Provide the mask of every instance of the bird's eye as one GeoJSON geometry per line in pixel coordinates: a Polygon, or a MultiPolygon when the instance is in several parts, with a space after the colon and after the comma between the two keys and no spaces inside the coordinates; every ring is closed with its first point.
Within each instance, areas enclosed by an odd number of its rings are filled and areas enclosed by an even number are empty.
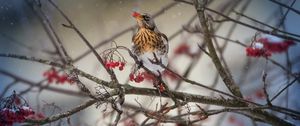
{"type": "Polygon", "coordinates": [[[150,19],[150,17],[146,15],[143,15],[143,17],[145,21],[149,21],[150,19]]]}

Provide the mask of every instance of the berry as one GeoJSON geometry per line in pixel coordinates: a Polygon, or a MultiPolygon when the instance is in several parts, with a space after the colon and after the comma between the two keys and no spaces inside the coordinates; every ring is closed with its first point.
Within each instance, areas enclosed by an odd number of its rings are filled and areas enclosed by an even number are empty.
{"type": "Polygon", "coordinates": [[[10,126],[14,124],[15,123],[20,123],[24,122],[26,117],[31,115],[34,114],[34,111],[29,107],[25,104],[24,103],[25,101],[15,94],[12,95],[6,98],[4,98],[2,102],[8,106],[0,109],[0,126],[2,125],[6,126],[10,126]],[[9,102],[11,101],[16,101],[14,102],[9,102]]]}
{"type": "Polygon", "coordinates": [[[134,79],[135,78],[133,73],[130,73],[129,77],[130,81],[133,81],[134,79]]]}
{"type": "Polygon", "coordinates": [[[43,76],[46,77],[47,81],[48,79],[48,83],[51,83],[55,81],[57,85],[58,84],[62,84],[66,82],[70,83],[70,84],[74,82],[70,79],[69,80],[69,75],[65,73],[61,75],[58,74],[58,70],[57,72],[53,67],[51,70],[44,72],[43,76]]]}
{"type": "Polygon", "coordinates": [[[159,88],[160,92],[164,92],[165,91],[165,87],[161,84],[160,83],[159,88]]]}
{"type": "Polygon", "coordinates": [[[144,81],[144,77],[143,73],[138,73],[136,76],[132,73],[130,73],[129,77],[130,81],[135,81],[133,82],[139,83],[143,81],[144,81]]]}
{"type": "Polygon", "coordinates": [[[118,68],[121,72],[124,68],[125,64],[124,62],[116,61],[106,61],[105,63],[105,67],[108,69],[113,69],[117,67],[118,67],[118,68]]]}

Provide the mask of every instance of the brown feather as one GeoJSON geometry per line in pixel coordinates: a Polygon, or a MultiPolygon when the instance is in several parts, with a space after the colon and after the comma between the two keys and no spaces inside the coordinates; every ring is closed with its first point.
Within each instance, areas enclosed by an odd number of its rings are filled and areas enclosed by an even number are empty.
{"type": "Polygon", "coordinates": [[[139,28],[138,32],[134,35],[132,39],[134,44],[133,50],[135,54],[139,55],[144,53],[145,52],[153,52],[156,50],[158,50],[164,53],[165,52],[167,52],[167,49],[163,42],[162,37],[164,37],[167,41],[167,37],[163,34],[161,33],[157,33],[150,29],[144,28],[139,28]]]}

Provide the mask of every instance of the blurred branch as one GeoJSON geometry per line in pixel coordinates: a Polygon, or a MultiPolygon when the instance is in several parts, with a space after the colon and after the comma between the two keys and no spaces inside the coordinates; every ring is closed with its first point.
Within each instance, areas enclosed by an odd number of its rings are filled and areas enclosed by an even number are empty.
{"type": "MultiPolygon", "coordinates": [[[[205,15],[204,10],[208,8],[205,8],[207,1],[205,0],[194,0],[194,5],[197,11],[198,17],[199,15],[200,24],[201,24],[204,36],[204,41],[208,43],[208,48],[212,57],[212,59],[219,72],[221,77],[222,77],[224,82],[229,90],[234,94],[240,97],[242,97],[242,95],[237,86],[234,82],[231,76],[225,70],[222,66],[222,65],[215,51],[215,49],[212,42],[211,35],[210,36],[211,32],[209,30],[206,16],[205,15]]],[[[289,123],[276,117],[277,116],[264,115],[262,110],[260,114],[251,113],[254,115],[258,115],[262,116],[269,118],[268,122],[272,124],[274,124],[279,125],[277,124],[286,125],[293,125],[289,123]]],[[[212,10],[212,12],[217,12],[213,10],[212,10]]],[[[223,17],[228,17],[224,15],[223,17]]],[[[234,21],[236,20],[231,19],[234,21]]]]}
{"type": "MultiPolygon", "coordinates": [[[[243,102],[249,102],[244,100],[238,101],[241,99],[232,99],[216,98],[214,97],[197,95],[179,92],[171,91],[169,92],[178,99],[182,100],[186,102],[196,102],[216,105],[234,107],[240,107],[244,105],[245,103],[243,102]]],[[[126,94],[145,95],[152,96],[156,96],[171,97],[167,94],[162,94],[158,91],[155,89],[141,88],[133,87],[129,85],[125,85],[121,87],[123,87],[125,95],[126,94]]],[[[8,57],[38,62],[58,67],[62,68],[66,68],[63,65],[45,60],[34,58],[35,57],[28,58],[24,56],[0,54],[0,57],[8,57]]],[[[109,82],[104,81],[90,75],[78,69],[74,68],[73,69],[79,74],[77,75],[83,76],[99,84],[104,85],[111,88],[115,87],[109,82]]],[[[275,116],[274,116],[262,111],[255,114],[255,115],[259,116],[270,123],[285,124],[289,125],[283,121],[275,116]]],[[[269,109],[295,116],[295,117],[299,117],[300,113],[296,111],[276,106],[271,106],[273,107],[269,107],[269,109]]],[[[260,106],[259,104],[251,103],[252,104],[260,106]]],[[[94,99],[97,100],[99,99],[94,99]]]]}
{"type": "MultiPolygon", "coordinates": [[[[247,47],[247,45],[243,43],[238,40],[233,40],[229,38],[224,37],[219,35],[213,34],[210,35],[212,36],[220,39],[227,40],[229,42],[237,44],[244,47],[247,47]]],[[[289,74],[289,75],[295,77],[293,78],[297,78],[297,76],[289,70],[279,63],[272,59],[268,58],[267,60],[269,61],[276,66],[277,66],[289,74]]],[[[196,26],[194,29],[192,28],[183,27],[184,30],[191,33],[199,33],[203,34],[203,32],[196,26]]]]}
{"type": "MultiPolygon", "coordinates": [[[[68,61],[65,59],[64,54],[66,54],[66,52],[62,46],[61,41],[54,29],[48,18],[43,12],[41,9],[40,3],[35,1],[27,0],[25,0],[25,1],[29,7],[30,7],[33,12],[38,18],[40,22],[41,23],[43,28],[51,42],[55,49],[55,53],[58,54],[61,59],[62,62],[65,63],[68,61]],[[61,46],[61,50],[60,48],[61,46]]],[[[66,56],[68,55],[65,55],[66,56]]]]}
{"type": "MultiPolygon", "coordinates": [[[[105,99],[101,97],[100,98],[93,95],[77,77],[77,82],[83,86],[82,89],[86,90],[85,93],[80,92],[76,95],[85,96],[90,96],[91,100],[68,111],[54,115],[42,120],[26,120],[30,125],[39,124],[45,124],[68,117],[80,111],[85,109],[98,101],[105,101],[111,103],[113,108],[118,114],[112,125],[117,125],[121,120],[121,115],[123,112],[122,106],[124,102],[124,96],[132,94],[136,95],[155,96],[164,97],[173,100],[176,104],[171,106],[161,105],[160,109],[152,113],[141,110],[149,119],[146,119],[145,124],[150,118],[155,119],[154,124],[158,124],[161,122],[168,122],[191,125],[204,119],[191,120],[189,116],[195,114],[200,114],[205,117],[226,112],[233,112],[244,115],[256,121],[264,122],[275,125],[293,125],[265,110],[273,110],[280,113],[283,113],[291,117],[300,118],[300,112],[287,108],[280,107],[275,105],[271,105],[271,101],[275,99],[299,78],[296,74],[293,74],[290,67],[286,68],[274,60],[270,59],[266,59],[287,72],[287,74],[296,78],[275,95],[270,101],[267,95],[268,106],[255,103],[250,101],[244,100],[238,86],[234,81],[223,56],[225,50],[229,41],[240,45],[246,47],[247,45],[237,40],[230,39],[237,24],[239,24],[262,32],[272,34],[284,38],[292,39],[298,41],[299,39],[276,33],[274,29],[278,29],[243,14],[250,1],[248,0],[243,7],[242,11],[238,12],[238,17],[234,19],[225,14],[225,11],[218,11],[207,8],[206,0],[195,0],[194,3],[188,0],[174,0],[188,4],[195,5],[200,22],[201,28],[196,25],[195,29],[191,29],[190,25],[195,18],[193,16],[188,24],[174,33],[170,38],[174,38],[179,34],[184,31],[191,33],[200,33],[204,35],[204,42],[202,46],[198,46],[204,51],[200,51],[186,70],[183,76],[176,73],[165,66],[161,66],[171,72],[181,79],[175,89],[179,88],[181,82],[186,82],[192,85],[199,86],[214,92],[221,93],[220,97],[205,96],[169,90],[167,84],[162,80],[161,76],[154,76],[166,87],[166,91],[161,92],[156,89],[132,87],[127,83],[123,84],[119,83],[116,76],[112,70],[108,69],[104,66],[104,62],[100,55],[96,52],[96,49],[108,43],[124,34],[134,30],[136,25],[130,27],[93,46],[83,34],[73,23],[67,16],[52,0],[48,0],[66,20],[68,24],[63,24],[64,27],[74,30],[83,41],[90,49],[85,52],[74,60],[74,62],[78,61],[92,52],[110,75],[112,81],[108,82],[95,77],[76,68],[72,65],[71,60],[53,28],[50,21],[46,17],[46,21],[49,34],[54,35],[58,41],[57,50],[62,50],[62,54],[67,57],[67,64],[63,64],[41,59],[11,54],[0,54],[0,57],[9,57],[37,62],[61,68],[62,70],[71,71],[77,76],[80,75],[104,87],[115,89],[112,93],[107,92],[107,96],[105,99]],[[211,87],[186,78],[198,61],[204,52],[210,57],[227,87],[233,95],[220,90],[215,89],[215,84],[211,87]],[[209,24],[205,14],[206,10],[214,13],[218,16],[225,18],[217,21],[231,21],[235,24],[230,29],[226,37],[219,36],[214,34],[213,24],[209,24]],[[211,105],[223,106],[223,109],[207,110],[203,109],[199,106],[200,111],[191,112],[188,104],[188,112],[174,117],[167,115],[170,110],[177,108],[181,109],[181,105],[189,103],[190,102],[201,103],[211,105]],[[271,27],[272,31],[268,31],[239,21],[240,17],[245,17],[257,23],[261,23],[264,26],[271,27]],[[226,42],[222,45],[219,45],[216,38],[222,39],[226,42]],[[204,49],[206,43],[210,52],[208,52],[204,49]],[[187,119],[180,118],[188,115],[187,119]],[[230,99],[222,97],[227,95],[230,99]],[[120,99],[114,99],[115,96],[120,99]],[[217,53],[220,53],[219,58],[217,53]]],[[[29,91],[34,87],[43,88],[61,93],[72,94],[72,91],[67,91],[50,87],[41,87],[42,81],[37,84],[17,76],[6,71],[0,70],[0,73],[15,79],[15,81],[24,83],[31,86],[25,92],[29,91]]],[[[154,17],[161,15],[167,10],[173,7],[178,2],[172,2],[154,14],[154,17]]],[[[131,53],[129,49],[125,47],[117,46],[116,49],[123,49],[127,50],[129,54],[135,61],[135,63],[139,63],[136,57],[131,53]]],[[[279,32],[293,36],[299,37],[299,35],[279,30],[279,32]]],[[[266,89],[266,74],[262,79],[264,83],[264,91],[268,96],[266,89]]],[[[283,22],[290,9],[290,7],[282,18],[281,22],[283,22]]],[[[215,83],[217,83],[218,75],[216,75],[215,83]]],[[[219,22],[218,28],[222,24],[219,22]]],[[[5,91],[11,86],[7,86],[5,91]]],[[[146,71],[150,70],[144,67],[146,71]]],[[[227,4],[223,9],[227,8],[227,4]]]]}
{"type": "MultiPolygon", "coordinates": [[[[280,37],[286,39],[294,40],[296,42],[300,42],[300,40],[297,38],[296,38],[289,36],[284,35],[276,33],[266,30],[256,27],[240,21],[233,19],[232,18],[221,13],[209,8],[206,8],[204,9],[217,14],[223,16],[223,17],[229,19],[227,20],[231,20],[231,21],[246,27],[259,31],[264,33],[269,34],[280,37]]],[[[300,35],[295,34],[287,32],[282,31],[284,32],[283,33],[298,37],[300,37],[300,35]]]]}
{"type": "Polygon", "coordinates": [[[293,11],[294,12],[299,15],[300,15],[300,11],[293,8],[289,6],[275,0],[268,0],[270,1],[281,6],[293,11]]]}
{"type": "Polygon", "coordinates": [[[266,96],[267,104],[270,106],[272,106],[272,104],[269,98],[269,95],[267,91],[267,81],[266,83],[267,74],[264,70],[263,73],[262,79],[263,83],[263,89],[264,93],[266,96]]]}
{"type": "Polygon", "coordinates": [[[300,77],[296,78],[289,83],[282,89],[277,93],[276,94],[273,98],[272,97],[270,101],[273,101],[274,100],[287,89],[293,84],[298,80],[296,79],[300,79],[300,77]]]}
{"type": "MultiPolygon", "coordinates": [[[[288,8],[286,12],[283,14],[283,10],[281,5],[280,8],[279,7],[281,14],[282,12],[282,16],[279,21],[277,25],[276,26],[278,30],[284,23],[287,16],[290,11],[290,8],[288,8]]],[[[293,1],[290,6],[291,7],[295,4],[296,0],[293,0],[293,1]]],[[[286,29],[284,28],[283,28],[284,30],[286,29]]]]}
{"type": "Polygon", "coordinates": [[[10,36],[5,34],[5,33],[0,32],[0,36],[6,39],[11,43],[23,48],[29,50],[27,51],[37,52],[46,53],[44,54],[53,55],[57,53],[49,50],[41,49],[40,49],[33,47],[27,46],[29,45],[24,44],[24,42],[21,42],[10,36]]]}
{"type": "MultiPolygon", "coordinates": [[[[96,51],[87,39],[79,30],[68,17],[52,0],[48,0],[59,12],[64,18],[68,23],[70,25],[63,25],[65,26],[69,26],[66,28],[70,28],[74,30],[79,36],[83,41],[89,48],[96,57],[97,59],[102,65],[110,76],[113,83],[119,83],[117,78],[113,70],[108,69],[110,68],[105,67],[105,64],[103,60],[99,54],[96,51]]],[[[114,108],[118,114],[113,125],[115,126],[117,125],[119,120],[120,120],[121,115],[123,112],[121,105],[123,104],[125,99],[124,94],[122,87],[118,84],[113,84],[117,86],[119,95],[119,99],[115,102],[112,103],[113,110],[114,108]]],[[[63,48],[62,45],[61,47],[63,48]]]]}
{"type": "Polygon", "coordinates": [[[257,19],[252,18],[246,15],[236,11],[234,11],[235,14],[243,17],[256,23],[258,23],[262,25],[272,29],[273,31],[280,32],[284,34],[292,35],[295,36],[300,37],[299,35],[291,33],[284,31],[272,26],[257,20],[257,19]]]}
{"type": "Polygon", "coordinates": [[[97,59],[102,65],[111,76],[112,78],[112,80],[117,81],[115,74],[112,72],[114,71],[112,71],[105,67],[105,66],[104,62],[100,56],[95,50],[88,40],[87,39],[78,29],[73,23],[61,9],[51,0],[48,0],[56,9],[64,18],[68,23],[70,25],[64,25],[62,26],[67,26],[67,28],[70,28],[74,30],[83,41],[89,48],[94,55],[95,55],[97,59]]]}
{"type": "MultiPolygon", "coordinates": [[[[280,34],[270,31],[259,28],[248,24],[234,19],[219,12],[209,8],[205,7],[204,6],[205,10],[206,10],[222,16],[223,17],[231,21],[246,27],[259,31],[264,33],[273,35],[279,37],[286,39],[294,40],[296,42],[300,42],[300,39],[293,37],[280,34]]],[[[295,34],[287,32],[282,31],[286,34],[292,35],[293,36],[300,37],[300,35],[295,34]]],[[[189,5],[193,5],[192,3],[186,2],[185,3],[191,4],[189,5]]],[[[180,1],[182,0],[178,0],[180,1]]]]}
{"type": "MultiPolygon", "coordinates": [[[[2,93],[0,95],[0,99],[2,99],[5,95],[8,90],[13,86],[17,84],[18,82],[19,81],[15,80],[14,81],[10,83],[6,86],[5,87],[2,91],[2,93]]],[[[1,69],[0,72],[1,74],[1,69]]]]}
{"type": "Polygon", "coordinates": [[[31,125],[33,126],[37,124],[41,125],[56,121],[60,119],[68,117],[80,111],[85,109],[90,106],[96,103],[98,101],[94,100],[90,100],[86,102],[72,109],[71,109],[68,111],[51,116],[41,120],[32,120],[28,119],[24,122],[29,123],[25,126],[31,126],[31,125]]]}
{"type": "MultiPolygon", "coordinates": [[[[22,84],[29,85],[29,86],[41,88],[41,86],[36,84],[36,83],[29,80],[27,80],[23,78],[8,72],[4,70],[1,70],[0,68],[0,74],[4,74],[3,75],[11,77],[22,83],[22,84]]],[[[72,91],[58,88],[50,87],[46,87],[45,89],[50,91],[54,91],[55,92],[69,95],[74,96],[81,97],[85,97],[85,95],[79,92],[72,91]]]]}
{"type": "Polygon", "coordinates": [[[213,44],[211,35],[211,31],[209,31],[207,19],[204,13],[204,6],[206,6],[207,1],[201,1],[201,4],[200,2],[195,0],[194,3],[202,29],[203,30],[204,40],[207,44],[208,50],[209,48],[209,53],[214,64],[223,80],[228,89],[235,95],[239,97],[242,97],[242,95],[239,89],[232,78],[232,76],[226,70],[222,65],[218,56],[217,55],[213,44]]]}

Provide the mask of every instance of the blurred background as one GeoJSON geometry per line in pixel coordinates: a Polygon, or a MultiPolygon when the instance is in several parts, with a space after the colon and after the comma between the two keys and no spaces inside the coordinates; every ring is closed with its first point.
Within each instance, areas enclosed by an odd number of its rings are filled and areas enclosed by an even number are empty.
{"type": "MultiPolygon", "coordinates": [[[[136,22],[130,14],[134,11],[155,15],[155,21],[158,29],[169,37],[170,50],[168,55],[170,60],[169,67],[183,75],[192,63],[193,67],[187,77],[203,84],[228,92],[222,81],[217,75],[216,70],[209,57],[204,54],[196,60],[192,56],[176,54],[176,50],[184,43],[188,45],[190,53],[195,54],[201,50],[197,47],[203,43],[202,34],[188,32],[187,28],[195,29],[199,23],[194,6],[169,0],[54,0],[61,10],[67,15],[86,38],[90,41],[92,45],[97,46],[96,50],[100,53],[106,49],[114,46],[113,41],[118,45],[130,48],[132,35],[136,32],[136,22]]],[[[55,48],[53,44],[53,34],[49,33],[44,23],[48,20],[72,59],[76,59],[75,66],[80,69],[104,80],[109,80],[108,75],[92,53],[86,53],[89,49],[73,30],[62,26],[66,21],[52,5],[46,0],[40,0],[40,6],[33,5],[31,0],[0,0],[0,53],[10,53],[36,57],[56,61],[60,61],[59,56],[55,54],[55,48]]],[[[75,107],[88,99],[71,93],[79,91],[76,85],[63,84],[63,85],[40,83],[44,78],[42,74],[51,67],[42,64],[7,58],[0,58],[0,91],[3,97],[10,95],[13,90],[22,95],[36,111],[40,111],[48,116],[75,107]],[[52,89],[41,89],[34,85],[38,84],[52,89]],[[65,94],[55,90],[59,89],[72,92],[65,94]]],[[[265,100],[261,98],[259,93],[263,87],[261,77],[264,70],[268,72],[268,92],[273,96],[291,80],[283,70],[271,63],[266,64],[265,58],[250,58],[246,56],[245,47],[238,44],[228,42],[224,50],[223,55],[233,77],[239,85],[244,95],[250,97],[256,102],[264,104],[265,100]]],[[[209,7],[239,20],[266,30],[271,30],[234,13],[236,11],[275,27],[283,14],[287,10],[267,0],[215,0],[210,2],[209,7]]],[[[214,28],[218,27],[215,34],[237,40],[249,46],[251,41],[257,31],[228,21],[219,23],[214,23],[214,28]]],[[[80,125],[95,126],[107,125],[112,121],[108,118],[103,119],[103,113],[108,114],[110,110],[104,111],[107,105],[102,105],[98,108],[93,106],[70,117],[72,125],[80,125]]],[[[292,73],[299,72],[300,58],[299,44],[295,44],[287,53],[273,55],[271,58],[286,68],[290,62],[289,68],[292,73]]],[[[299,81],[275,100],[274,104],[296,110],[300,110],[299,93],[299,81]]],[[[233,118],[245,126],[252,125],[251,120],[243,116],[229,113],[212,116],[200,123],[206,126],[222,126],[231,125],[229,119],[233,118]]],[[[178,91],[210,96],[212,92],[183,82],[177,87],[178,80],[167,78],[167,82],[171,89],[178,88],[178,91]]],[[[124,54],[127,64],[124,71],[115,71],[121,83],[128,83],[134,86],[153,88],[147,81],[140,84],[128,81],[128,75],[134,62],[125,51],[124,54]]],[[[134,95],[127,95],[125,103],[138,106],[136,100],[150,109],[155,109],[155,104],[159,102],[159,98],[134,95]]],[[[281,28],[291,33],[300,34],[299,26],[300,16],[293,12],[289,12],[284,23],[281,28]]],[[[80,78],[91,90],[95,91],[96,87],[94,83],[86,79],[80,78]]],[[[131,117],[140,124],[146,117],[141,114],[131,117]]],[[[300,2],[296,1],[292,7],[300,11],[300,2]]],[[[219,46],[225,46],[225,40],[217,38],[219,46]]],[[[289,6],[293,0],[281,0],[289,6]]],[[[54,124],[67,125],[66,120],[54,124]]],[[[209,13],[213,17],[217,19],[217,14],[209,13]]],[[[195,109],[195,104],[191,104],[191,109],[195,109]]],[[[218,106],[204,106],[212,108],[218,108],[218,106]]],[[[134,113],[131,108],[126,113],[134,113]]],[[[286,118],[297,124],[295,120],[286,118]]],[[[166,123],[160,125],[175,125],[166,123]]],[[[164,102],[169,100],[163,98],[164,102]]],[[[284,119],[284,115],[279,115],[284,119]]],[[[257,125],[267,125],[261,123],[257,125]]],[[[123,121],[120,125],[124,125],[123,121]]]]}

